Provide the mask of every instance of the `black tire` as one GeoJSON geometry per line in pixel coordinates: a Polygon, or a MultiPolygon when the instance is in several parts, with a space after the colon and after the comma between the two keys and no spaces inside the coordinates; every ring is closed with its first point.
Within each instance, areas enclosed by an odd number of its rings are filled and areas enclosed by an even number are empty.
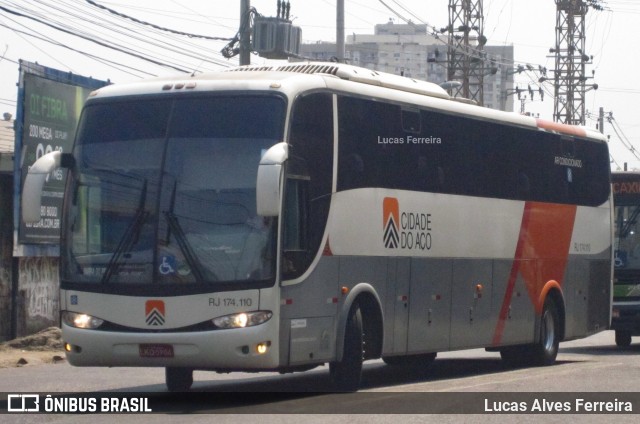
{"type": "Polygon", "coordinates": [[[620,347],[628,347],[630,346],[632,341],[632,337],[631,333],[627,331],[617,330],[615,332],[615,341],[617,346],[620,347]]]}
{"type": "Polygon", "coordinates": [[[555,303],[551,298],[547,298],[544,303],[542,314],[540,318],[540,338],[533,346],[531,353],[531,361],[532,365],[544,366],[551,365],[555,362],[559,348],[560,327],[559,326],[560,321],[559,316],[558,309],[555,303]]]}
{"type": "Polygon", "coordinates": [[[540,319],[540,332],[539,339],[536,343],[528,345],[509,346],[501,349],[500,352],[502,360],[505,364],[511,367],[541,366],[552,365],[555,361],[558,353],[560,337],[560,319],[558,309],[555,303],[551,298],[547,298],[543,306],[543,310],[540,319]]]}
{"type": "Polygon", "coordinates": [[[175,367],[166,367],[165,372],[165,378],[167,387],[169,391],[174,392],[182,392],[189,391],[193,383],[193,370],[189,368],[175,367]]]}
{"type": "Polygon", "coordinates": [[[342,360],[330,363],[330,375],[333,386],[337,391],[346,392],[352,392],[357,391],[360,385],[364,355],[364,339],[361,310],[357,304],[354,304],[350,310],[346,325],[345,332],[344,347],[342,360]]]}

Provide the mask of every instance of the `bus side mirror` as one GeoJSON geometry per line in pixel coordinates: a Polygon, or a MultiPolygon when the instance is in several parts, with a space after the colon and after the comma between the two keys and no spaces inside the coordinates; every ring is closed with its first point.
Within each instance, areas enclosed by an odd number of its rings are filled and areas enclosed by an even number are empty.
{"type": "Polygon", "coordinates": [[[257,215],[268,217],[279,216],[281,207],[281,195],[283,164],[288,159],[288,145],[284,142],[280,142],[267,150],[261,160],[258,168],[256,190],[256,197],[257,215]]]}
{"type": "Polygon", "coordinates": [[[25,223],[36,223],[40,221],[41,217],[41,198],[44,185],[50,173],[61,167],[71,167],[73,162],[73,156],[69,154],[64,154],[59,151],[53,151],[42,156],[30,167],[26,177],[22,193],[21,206],[21,210],[22,218],[25,223]]]}

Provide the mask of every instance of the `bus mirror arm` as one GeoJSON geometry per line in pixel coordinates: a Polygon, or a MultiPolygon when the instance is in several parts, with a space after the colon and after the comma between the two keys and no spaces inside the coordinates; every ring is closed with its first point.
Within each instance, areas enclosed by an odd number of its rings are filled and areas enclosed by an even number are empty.
{"type": "Polygon", "coordinates": [[[267,150],[261,160],[258,168],[256,188],[256,198],[257,214],[261,216],[276,216],[280,215],[281,201],[282,173],[284,163],[288,157],[288,145],[284,142],[280,142],[267,150]]]}
{"type": "Polygon", "coordinates": [[[60,151],[52,151],[39,158],[29,169],[25,181],[22,193],[22,199],[21,208],[22,218],[25,223],[36,223],[40,221],[41,217],[41,198],[44,185],[51,173],[61,167],[72,168],[75,162],[75,160],[71,154],[64,154],[60,151]]]}

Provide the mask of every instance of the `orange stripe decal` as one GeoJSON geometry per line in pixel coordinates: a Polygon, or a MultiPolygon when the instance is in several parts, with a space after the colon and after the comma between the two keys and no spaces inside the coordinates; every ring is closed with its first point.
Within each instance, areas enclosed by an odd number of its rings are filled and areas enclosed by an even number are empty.
{"type": "Polygon", "coordinates": [[[551,131],[569,135],[572,135],[582,137],[586,137],[587,135],[586,131],[583,128],[576,126],[549,121],[541,119],[536,119],[537,127],[549,131],[551,131]]]}
{"type": "Polygon", "coordinates": [[[541,313],[544,298],[541,294],[547,283],[553,281],[562,286],[569,254],[571,240],[577,207],[573,205],[554,204],[534,202],[526,202],[514,258],[493,338],[493,346],[501,343],[508,312],[518,274],[523,277],[529,297],[537,313],[541,313]]]}
{"type": "Polygon", "coordinates": [[[497,325],[494,334],[493,341],[493,345],[498,345],[501,341],[505,323],[513,292],[513,291],[519,270],[519,266],[521,262],[518,258],[521,258],[527,236],[526,230],[528,227],[530,216],[530,212],[529,203],[525,203],[519,237],[515,253],[515,258],[513,262],[501,308],[497,325]]]}

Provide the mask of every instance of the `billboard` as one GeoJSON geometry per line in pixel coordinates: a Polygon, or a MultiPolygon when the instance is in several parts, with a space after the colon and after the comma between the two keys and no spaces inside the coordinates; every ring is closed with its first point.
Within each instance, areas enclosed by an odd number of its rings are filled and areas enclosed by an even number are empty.
{"type": "MultiPolygon", "coordinates": [[[[20,80],[18,100],[18,130],[16,136],[16,154],[20,153],[20,161],[16,166],[19,177],[20,184],[17,188],[21,192],[28,170],[36,160],[45,154],[55,150],[66,152],[71,151],[82,106],[91,91],[108,84],[106,81],[100,81],[56,70],[32,63],[20,61],[20,80]]],[[[26,224],[19,219],[18,242],[22,244],[58,244],[60,236],[61,211],[66,174],[66,170],[60,169],[50,174],[44,187],[42,199],[41,218],[39,222],[26,224]]]]}

